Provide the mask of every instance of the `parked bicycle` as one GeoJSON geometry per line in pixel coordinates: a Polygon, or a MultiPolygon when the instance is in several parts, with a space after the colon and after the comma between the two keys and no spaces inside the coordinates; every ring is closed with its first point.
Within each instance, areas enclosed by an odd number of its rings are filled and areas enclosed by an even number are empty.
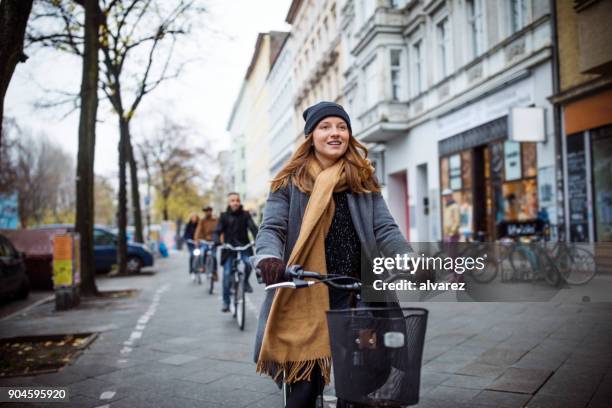
{"type": "MultiPolygon", "coordinates": [[[[399,307],[355,307],[347,309],[328,310],[327,317],[334,372],[335,391],[338,398],[348,402],[373,407],[397,407],[417,404],[419,400],[420,374],[428,311],[421,308],[407,308],[399,307]]],[[[300,265],[294,265],[286,269],[286,277],[289,281],[268,285],[265,290],[280,288],[299,289],[322,283],[333,288],[356,292],[355,298],[360,300],[359,292],[363,283],[358,279],[342,275],[321,275],[315,272],[305,271],[300,265]]],[[[292,387],[283,382],[283,393],[285,404],[292,387]]],[[[318,407],[323,407],[322,386],[317,404],[318,407]]]]}
{"type": "Polygon", "coordinates": [[[245,287],[246,271],[247,265],[241,256],[241,252],[246,250],[255,244],[252,242],[246,245],[238,247],[235,247],[229,244],[223,244],[220,248],[230,250],[234,252],[235,256],[233,260],[230,276],[231,280],[231,296],[230,307],[233,317],[236,318],[240,330],[244,330],[245,325],[246,305],[245,287]]]}

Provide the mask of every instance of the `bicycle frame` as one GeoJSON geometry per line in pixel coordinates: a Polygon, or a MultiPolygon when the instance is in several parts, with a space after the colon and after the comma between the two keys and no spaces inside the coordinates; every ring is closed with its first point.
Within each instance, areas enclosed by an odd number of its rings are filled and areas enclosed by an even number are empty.
{"type": "Polygon", "coordinates": [[[245,246],[235,247],[229,244],[224,244],[221,248],[230,250],[235,252],[235,256],[232,262],[232,266],[230,274],[231,281],[231,285],[234,289],[233,294],[233,301],[229,304],[234,307],[233,315],[236,319],[240,330],[244,330],[245,325],[246,305],[245,284],[246,268],[247,266],[245,261],[243,261],[241,254],[255,244],[251,242],[245,246]]]}

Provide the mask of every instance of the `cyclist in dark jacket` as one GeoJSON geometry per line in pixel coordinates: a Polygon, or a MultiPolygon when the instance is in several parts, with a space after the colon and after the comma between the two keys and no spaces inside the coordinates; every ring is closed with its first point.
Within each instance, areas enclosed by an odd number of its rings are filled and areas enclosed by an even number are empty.
{"type": "MultiPolygon", "coordinates": [[[[221,214],[218,224],[213,233],[213,240],[218,246],[221,242],[221,234],[224,242],[233,246],[244,246],[250,242],[248,235],[249,230],[253,236],[253,240],[257,235],[258,229],[249,213],[242,208],[239,193],[232,192],[228,194],[228,204],[227,211],[221,214]]],[[[229,311],[230,297],[230,277],[232,265],[232,251],[227,250],[223,250],[221,257],[221,261],[224,267],[223,282],[223,312],[229,311]]],[[[245,292],[252,292],[252,288],[248,281],[251,270],[249,258],[253,253],[251,248],[241,252],[241,257],[244,261],[246,265],[245,278],[245,292]]]]}

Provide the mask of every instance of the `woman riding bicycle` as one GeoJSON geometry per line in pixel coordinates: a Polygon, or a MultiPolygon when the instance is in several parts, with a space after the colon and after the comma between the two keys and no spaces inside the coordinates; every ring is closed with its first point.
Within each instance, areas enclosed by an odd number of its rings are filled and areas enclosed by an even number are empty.
{"type": "MultiPolygon", "coordinates": [[[[367,158],[367,149],[353,137],[349,115],[340,105],[330,102],[321,102],[306,109],[303,115],[306,122],[304,129],[305,139],[282,170],[273,179],[256,243],[256,255],[252,260],[267,285],[282,281],[287,265],[300,264],[307,270],[330,274],[340,274],[360,278],[362,254],[368,261],[382,255],[390,256],[409,252],[409,246],[393,219],[380,192],[380,187],[374,176],[374,169],[367,158]]],[[[312,407],[322,389],[321,383],[329,384],[331,368],[331,352],[325,310],[351,307],[352,299],[348,293],[329,289],[321,284],[297,291],[283,288],[267,292],[260,315],[255,354],[258,372],[270,375],[278,382],[283,380],[291,387],[286,403],[286,407],[312,407]]],[[[338,400],[338,406],[344,406],[344,402],[338,400]]]]}

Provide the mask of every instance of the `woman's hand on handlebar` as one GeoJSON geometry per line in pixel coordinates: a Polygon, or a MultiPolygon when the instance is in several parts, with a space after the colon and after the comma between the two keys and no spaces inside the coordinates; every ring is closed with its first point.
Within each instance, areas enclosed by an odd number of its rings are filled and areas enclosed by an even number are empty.
{"type": "Polygon", "coordinates": [[[284,281],[286,280],[285,275],[286,264],[282,260],[278,258],[271,257],[269,258],[264,258],[257,264],[257,268],[261,271],[261,275],[263,282],[267,285],[269,285],[284,281]]]}

